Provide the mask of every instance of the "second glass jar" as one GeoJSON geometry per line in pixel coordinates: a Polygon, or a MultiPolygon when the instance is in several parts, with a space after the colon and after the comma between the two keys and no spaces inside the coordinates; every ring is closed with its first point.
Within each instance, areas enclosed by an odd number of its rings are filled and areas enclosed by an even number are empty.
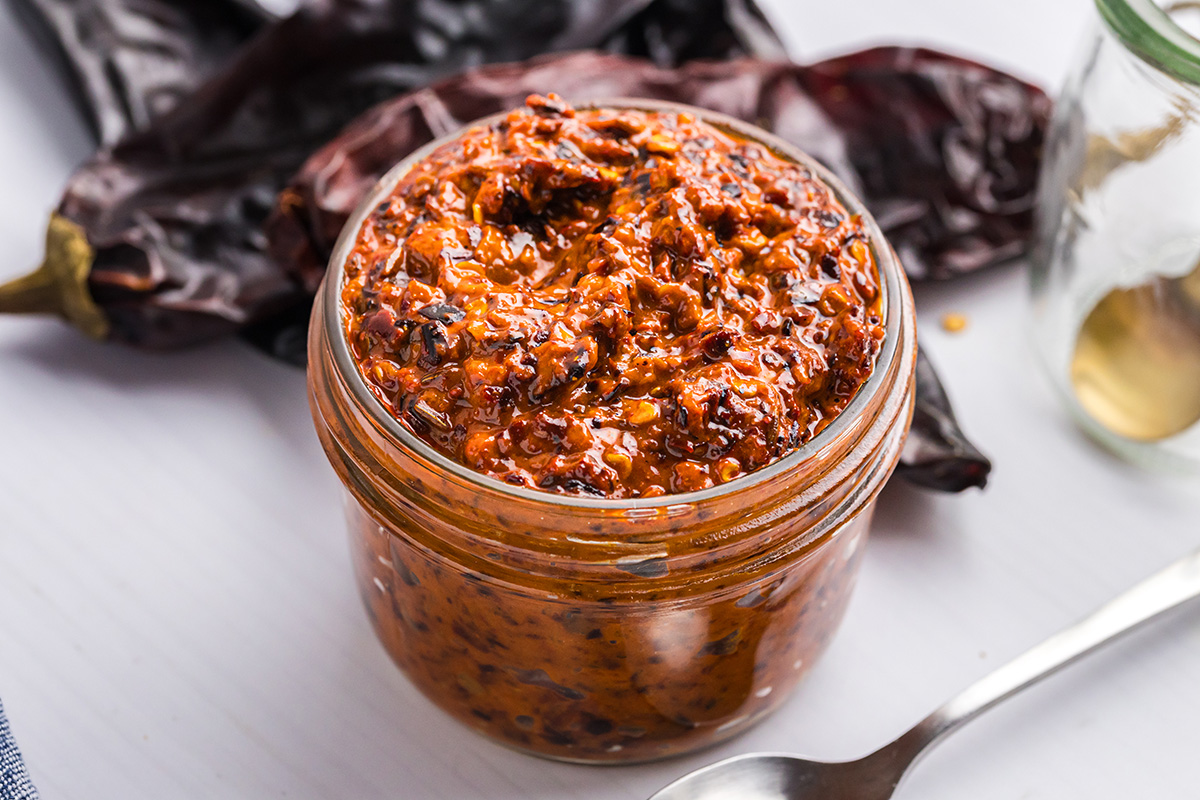
{"type": "Polygon", "coordinates": [[[1186,31],[1200,31],[1200,3],[1141,0],[1096,0],[1097,19],[1056,106],[1039,193],[1037,244],[1033,260],[1032,280],[1036,349],[1054,385],[1084,428],[1105,445],[1136,461],[1200,471],[1200,185],[1195,178],[1200,172],[1200,42],[1186,31]]]}

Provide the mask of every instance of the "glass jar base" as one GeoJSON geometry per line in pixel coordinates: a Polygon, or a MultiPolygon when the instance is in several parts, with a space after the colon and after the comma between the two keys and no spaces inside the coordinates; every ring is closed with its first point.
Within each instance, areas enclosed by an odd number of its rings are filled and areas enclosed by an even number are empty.
{"type": "Polygon", "coordinates": [[[702,753],[716,748],[746,733],[777,712],[789,696],[790,692],[783,694],[774,704],[758,711],[733,726],[717,731],[711,737],[683,746],[671,746],[656,754],[643,754],[631,757],[623,754],[624,750],[608,752],[601,756],[576,756],[549,752],[525,747],[510,741],[493,736],[486,731],[468,723],[462,723],[474,733],[491,743],[521,754],[553,762],[583,766],[604,767],[632,766],[659,763],[702,753]]]}

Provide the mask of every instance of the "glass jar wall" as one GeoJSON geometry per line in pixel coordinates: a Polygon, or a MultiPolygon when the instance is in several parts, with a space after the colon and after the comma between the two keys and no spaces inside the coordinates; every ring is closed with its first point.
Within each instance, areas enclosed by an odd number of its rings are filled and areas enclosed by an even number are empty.
{"type": "Polygon", "coordinates": [[[786,144],[739,122],[693,110],[716,124],[727,125],[812,168],[852,213],[862,214],[881,277],[885,339],[873,372],[845,410],[810,443],[768,467],[707,491],[625,500],[553,494],[507,484],[452,462],[408,431],[370,392],[349,355],[340,303],[343,261],[366,214],[425,150],[394,169],[348,225],[315,308],[310,343],[309,393],[319,438],[347,493],[347,516],[358,586],[373,626],[394,661],[430,700],[465,724],[507,745],[548,757],[585,762],[635,762],[681,754],[733,736],[776,708],[825,648],[847,605],[877,493],[896,465],[912,414],[916,339],[911,294],[895,256],[864,209],[828,173],[786,144]]]}
{"type": "Polygon", "coordinates": [[[1200,43],[1188,31],[1200,30],[1200,4],[1192,2],[1156,4],[1150,0],[1097,0],[1097,20],[1060,97],[1050,137],[1040,191],[1038,240],[1032,270],[1036,349],[1054,384],[1083,427],[1108,446],[1133,459],[1189,469],[1200,467],[1200,112],[1200,43]]]}

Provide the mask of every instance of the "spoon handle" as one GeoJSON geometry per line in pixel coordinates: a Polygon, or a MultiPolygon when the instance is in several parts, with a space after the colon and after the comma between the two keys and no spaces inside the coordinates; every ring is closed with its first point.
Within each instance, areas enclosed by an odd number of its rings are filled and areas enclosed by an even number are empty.
{"type": "Polygon", "coordinates": [[[1159,615],[1200,594],[1200,550],[1197,550],[1119,595],[1076,624],[1054,635],[967,688],[928,716],[886,749],[911,764],[933,744],[969,720],[1020,690],[1050,675],[1101,645],[1122,635],[1159,615]]]}

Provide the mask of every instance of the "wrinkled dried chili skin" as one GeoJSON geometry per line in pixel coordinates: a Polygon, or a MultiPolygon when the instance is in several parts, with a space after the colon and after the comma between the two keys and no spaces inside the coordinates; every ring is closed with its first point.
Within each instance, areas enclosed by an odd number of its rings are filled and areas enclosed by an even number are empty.
{"type": "Polygon", "coordinates": [[[346,265],[347,335],[363,378],[411,431],[455,461],[508,483],[560,492],[622,498],[700,491],[768,465],[813,438],[844,408],[870,374],[883,339],[878,278],[863,222],[849,214],[827,186],[802,166],[683,112],[595,109],[576,111],[554,97],[530,97],[528,108],[470,131],[418,162],[367,220],[346,265]]]}
{"type": "Polygon", "coordinates": [[[103,144],[113,144],[126,134],[143,127],[173,108],[204,79],[213,74],[270,16],[259,5],[245,0],[10,0],[13,9],[44,51],[57,63],[93,134],[103,144]]]}
{"type": "Polygon", "coordinates": [[[969,60],[924,49],[877,48],[814,64],[798,75],[802,86],[842,137],[853,174],[844,176],[864,200],[898,252],[911,280],[946,279],[1025,255],[1031,241],[1036,182],[1052,101],[1039,88],[969,60]]]}

